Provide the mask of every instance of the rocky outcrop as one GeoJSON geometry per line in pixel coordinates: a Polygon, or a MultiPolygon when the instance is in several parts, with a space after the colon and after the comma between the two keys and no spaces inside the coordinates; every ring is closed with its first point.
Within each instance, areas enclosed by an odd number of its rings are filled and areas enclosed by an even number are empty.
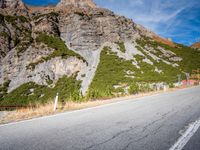
{"type": "Polygon", "coordinates": [[[32,27],[32,32],[35,33],[41,32],[41,33],[43,32],[48,34],[49,35],[60,36],[59,23],[58,14],[56,13],[49,13],[47,14],[41,15],[34,17],[33,16],[32,27]]]}
{"type": "Polygon", "coordinates": [[[68,15],[61,16],[59,26],[61,34],[62,39],[64,39],[68,46],[69,46],[73,49],[78,51],[85,50],[96,50],[104,43],[109,41],[109,42],[113,43],[117,42],[121,40],[123,41],[128,40],[134,40],[137,36],[138,38],[139,33],[136,29],[135,24],[129,19],[127,19],[123,17],[115,15],[111,11],[104,9],[94,9],[88,12],[75,12],[68,15]],[[92,15],[87,15],[90,14],[92,15]]]}
{"type": "Polygon", "coordinates": [[[23,0],[0,0],[0,12],[5,14],[16,15],[14,14],[21,15],[26,15],[27,17],[28,13],[28,12],[27,8],[22,1],[23,0]]]}
{"type": "Polygon", "coordinates": [[[0,8],[7,8],[18,9],[16,8],[23,9],[25,7],[22,1],[20,0],[0,0],[0,8]]]}
{"type": "Polygon", "coordinates": [[[61,0],[59,4],[56,6],[61,7],[67,7],[65,6],[70,7],[81,7],[85,8],[89,7],[92,8],[96,8],[96,4],[92,1],[94,0],[61,0]]]}
{"type": "Polygon", "coordinates": [[[23,16],[12,16],[4,14],[0,14],[1,21],[0,22],[0,48],[1,46],[0,53],[0,61],[4,56],[5,58],[5,54],[6,54],[15,47],[17,46],[17,48],[20,52],[23,48],[20,46],[25,45],[27,46],[31,40],[31,25],[29,22],[27,17],[23,16]]]}
{"type": "Polygon", "coordinates": [[[60,78],[64,75],[71,76],[76,73],[80,71],[83,66],[87,65],[82,61],[75,57],[71,57],[67,59],[63,59],[59,57],[54,58],[46,62],[41,63],[38,65],[32,70],[33,69],[28,69],[28,65],[30,64],[38,61],[43,57],[49,56],[54,50],[49,48],[44,48],[44,44],[36,47],[29,47],[19,58],[16,53],[15,49],[14,49],[7,54],[7,55],[0,64],[2,66],[0,69],[0,83],[2,83],[7,80],[11,80],[9,87],[9,91],[10,91],[25,83],[30,82],[34,82],[40,85],[48,85],[48,81],[50,80],[54,83],[60,78]]]}

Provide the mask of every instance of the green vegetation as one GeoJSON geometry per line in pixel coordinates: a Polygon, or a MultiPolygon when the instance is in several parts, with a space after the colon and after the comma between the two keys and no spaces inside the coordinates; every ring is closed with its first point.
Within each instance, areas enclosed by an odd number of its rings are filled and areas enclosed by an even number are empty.
{"type": "Polygon", "coordinates": [[[129,88],[129,93],[132,94],[137,94],[139,91],[139,87],[137,83],[136,82],[132,82],[129,88]]]}
{"type": "Polygon", "coordinates": [[[3,99],[7,94],[8,87],[10,83],[10,80],[9,80],[5,82],[1,85],[0,86],[0,101],[1,103],[1,99],[2,101],[3,99]]]}
{"type": "Polygon", "coordinates": [[[9,38],[10,42],[12,41],[14,42],[14,46],[16,46],[17,53],[18,55],[26,50],[30,45],[33,41],[33,38],[31,36],[31,32],[32,32],[29,26],[28,27],[29,18],[28,18],[24,16],[16,16],[4,15],[0,14],[0,23],[4,26],[6,27],[6,24],[10,24],[13,28],[13,32],[16,34],[12,34],[12,36],[5,32],[0,33],[0,36],[3,36],[5,38],[9,38]]]}
{"type": "Polygon", "coordinates": [[[117,43],[119,47],[121,52],[125,53],[126,52],[126,48],[125,47],[124,42],[119,42],[117,43]]]}
{"type": "Polygon", "coordinates": [[[5,38],[8,38],[9,36],[9,34],[5,32],[1,32],[0,35],[1,36],[5,38]]]}
{"type": "Polygon", "coordinates": [[[62,102],[69,100],[74,101],[78,101],[81,99],[80,88],[80,81],[77,81],[74,76],[69,78],[65,76],[62,77],[64,78],[59,79],[54,88],[51,88],[46,86],[38,85],[32,82],[22,85],[8,94],[5,94],[4,97],[1,98],[0,105],[2,106],[9,105],[24,106],[40,104],[46,103],[53,100],[57,92],[59,92],[59,101],[62,102]]]}
{"type": "Polygon", "coordinates": [[[0,14],[0,24],[4,23],[4,15],[2,14],[0,14]]]}
{"type": "Polygon", "coordinates": [[[138,54],[136,55],[134,55],[134,57],[136,60],[136,61],[141,63],[145,58],[145,57],[138,54]]]}
{"type": "MultiPolygon", "coordinates": [[[[163,49],[171,51],[177,55],[175,56],[182,58],[183,60],[176,63],[180,66],[176,68],[172,68],[168,65],[162,62],[158,63],[155,63],[156,66],[158,66],[158,68],[166,70],[165,75],[169,77],[174,75],[176,76],[182,72],[186,72],[191,73],[193,69],[196,69],[200,67],[200,51],[197,50],[183,45],[178,44],[177,43],[175,47],[171,47],[171,46],[165,44],[159,43],[148,38],[143,37],[142,39],[138,40],[137,41],[137,42],[140,46],[139,50],[142,50],[146,46],[152,47],[158,52],[156,53],[150,52],[159,57],[162,54],[158,48],[158,46],[163,48],[163,49]]],[[[169,62],[173,62],[169,60],[169,58],[163,56],[163,59],[168,61],[169,62]]],[[[149,57],[148,55],[147,57],[149,57]]]]}
{"type": "MultiPolygon", "coordinates": [[[[136,48],[141,51],[145,56],[137,55],[134,56],[140,68],[137,68],[133,65],[131,60],[128,61],[118,57],[116,53],[112,52],[112,51],[109,47],[105,47],[101,53],[100,62],[97,69],[95,76],[90,86],[88,93],[88,98],[93,99],[109,97],[112,97],[116,95],[116,93],[123,93],[125,87],[129,87],[129,93],[145,92],[153,90],[148,86],[152,83],[164,82],[170,85],[177,81],[177,75],[182,73],[183,67],[182,69],[180,64],[184,62],[179,62],[180,67],[174,67],[170,64],[167,64],[161,60],[159,61],[154,60],[151,56],[149,56],[147,52],[142,49],[148,44],[152,46],[157,47],[153,41],[147,41],[146,40],[137,42],[141,45],[136,48]],[[148,63],[144,61],[145,57],[149,59],[154,65],[148,63]],[[158,69],[156,72],[156,67],[158,69]],[[159,70],[162,72],[157,72],[159,70]]],[[[193,63],[194,68],[200,66],[199,62],[199,55],[196,51],[195,54],[196,56],[193,55],[194,61],[191,56],[190,59],[193,63]]],[[[155,55],[160,55],[161,52],[156,48],[155,55]]],[[[179,56],[183,58],[183,54],[180,56],[175,50],[171,49],[174,52],[179,56]]],[[[191,51],[195,51],[194,49],[191,51]]],[[[158,45],[163,46],[164,45],[158,45]]],[[[191,65],[188,66],[191,67],[191,65]]]]}
{"type": "Polygon", "coordinates": [[[79,11],[75,12],[74,13],[82,17],[86,15],[82,12],[77,12],[79,11]]]}
{"type": "Polygon", "coordinates": [[[24,50],[25,52],[27,48],[32,44],[33,40],[32,35],[31,37],[31,32],[28,32],[24,33],[23,37],[24,36],[22,40],[20,42],[19,40],[16,46],[17,53],[19,56],[19,54],[24,52],[24,50]]]}
{"type": "Polygon", "coordinates": [[[14,24],[16,24],[17,19],[18,20],[23,23],[30,21],[28,20],[29,19],[24,16],[14,16],[6,15],[8,16],[4,16],[5,20],[9,23],[14,24]]]}
{"type": "Polygon", "coordinates": [[[144,93],[149,92],[154,90],[154,89],[150,87],[149,83],[145,82],[141,82],[139,85],[138,90],[139,88],[139,91],[144,93]]]}
{"type": "Polygon", "coordinates": [[[52,12],[50,13],[37,15],[32,18],[34,20],[36,20],[42,17],[45,17],[46,15],[47,18],[52,17],[58,17],[59,15],[60,14],[56,12],[52,12]]]}
{"type": "Polygon", "coordinates": [[[32,69],[34,69],[36,65],[37,65],[44,62],[56,57],[63,57],[61,58],[66,59],[72,56],[76,57],[84,61],[85,62],[86,62],[84,58],[78,54],[68,49],[64,42],[65,41],[63,41],[58,37],[50,36],[46,34],[42,33],[39,33],[39,34],[36,39],[36,42],[39,43],[43,43],[49,47],[55,49],[55,51],[53,53],[46,57],[44,57],[40,60],[38,62],[32,63],[28,66],[27,67],[27,68],[32,69]]]}
{"type": "Polygon", "coordinates": [[[109,47],[104,47],[103,51],[101,52],[100,63],[98,66],[95,76],[90,86],[88,94],[88,97],[92,99],[108,97],[112,97],[115,92],[115,90],[114,86],[117,85],[121,85],[129,83],[134,79],[126,77],[126,72],[129,71],[129,70],[134,72],[136,69],[132,64],[132,62],[131,61],[127,61],[117,56],[115,52],[114,54],[109,47]]]}

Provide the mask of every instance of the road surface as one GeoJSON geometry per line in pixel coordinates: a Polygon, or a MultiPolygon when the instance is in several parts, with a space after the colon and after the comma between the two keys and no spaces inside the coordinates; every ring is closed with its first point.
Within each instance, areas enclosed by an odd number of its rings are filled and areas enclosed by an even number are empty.
{"type": "MultiPolygon", "coordinates": [[[[57,115],[30,120],[17,123],[13,123],[0,126],[0,149],[3,150],[127,150],[169,150],[184,134],[191,125],[191,124],[200,119],[200,87],[197,87],[188,89],[180,90],[174,92],[166,93],[149,96],[132,100],[123,101],[92,108],[71,112],[64,113],[57,115]]],[[[200,150],[199,140],[200,142],[200,132],[198,129],[185,144],[183,149],[188,150],[200,150]]]]}

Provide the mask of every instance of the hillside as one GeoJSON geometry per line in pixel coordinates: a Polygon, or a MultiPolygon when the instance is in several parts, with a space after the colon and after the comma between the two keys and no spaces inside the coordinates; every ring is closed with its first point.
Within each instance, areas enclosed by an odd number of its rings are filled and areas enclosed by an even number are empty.
{"type": "Polygon", "coordinates": [[[194,48],[200,49],[200,42],[199,42],[192,44],[191,47],[194,48]]]}
{"type": "Polygon", "coordinates": [[[110,97],[129,93],[133,94],[137,90],[143,91],[152,89],[160,85],[167,84],[171,86],[177,81],[177,75],[182,73],[182,78],[185,78],[185,73],[189,73],[200,66],[200,52],[195,49],[171,42],[163,38],[135,23],[130,19],[115,14],[109,10],[103,8],[99,8],[90,0],[74,0],[70,1],[62,0],[56,7],[28,7],[19,0],[1,0],[0,3],[0,67],[0,105],[24,105],[40,103],[45,103],[53,99],[57,91],[60,93],[60,97],[63,102],[68,100],[79,101],[84,97],[87,99],[92,99],[110,97]]]}

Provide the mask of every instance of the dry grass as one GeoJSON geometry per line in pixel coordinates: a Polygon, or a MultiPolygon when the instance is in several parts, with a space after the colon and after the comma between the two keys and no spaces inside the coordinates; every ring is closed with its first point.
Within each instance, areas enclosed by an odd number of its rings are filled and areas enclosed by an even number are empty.
{"type": "Polygon", "coordinates": [[[52,115],[54,114],[63,112],[68,111],[77,110],[90,107],[93,107],[105,104],[110,102],[109,100],[107,101],[100,100],[98,101],[91,101],[83,102],[77,103],[79,102],[67,102],[66,104],[62,105],[63,104],[58,104],[57,110],[54,112],[53,110],[54,104],[53,102],[43,105],[37,105],[36,107],[32,107],[26,108],[18,109],[15,111],[7,112],[5,116],[1,119],[0,120],[0,124],[3,124],[11,122],[25,120],[40,117],[48,115],[52,115]]]}
{"type": "MultiPolygon", "coordinates": [[[[143,93],[136,95],[131,95],[123,97],[114,98],[112,99],[91,101],[79,102],[68,102],[63,105],[64,104],[58,104],[57,110],[54,113],[53,108],[54,104],[53,101],[50,103],[43,105],[37,105],[36,107],[20,109],[16,110],[17,111],[7,112],[6,115],[2,118],[0,118],[0,124],[4,124],[6,123],[24,120],[40,117],[44,116],[51,115],[58,113],[75,110],[79,110],[81,109],[93,107],[103,105],[120,101],[128,100],[146,96],[154,95],[159,93],[163,93],[165,91],[153,91],[155,92],[143,93]]],[[[177,88],[172,88],[174,89],[170,89],[167,91],[165,92],[172,92],[177,90],[177,88]]]]}

